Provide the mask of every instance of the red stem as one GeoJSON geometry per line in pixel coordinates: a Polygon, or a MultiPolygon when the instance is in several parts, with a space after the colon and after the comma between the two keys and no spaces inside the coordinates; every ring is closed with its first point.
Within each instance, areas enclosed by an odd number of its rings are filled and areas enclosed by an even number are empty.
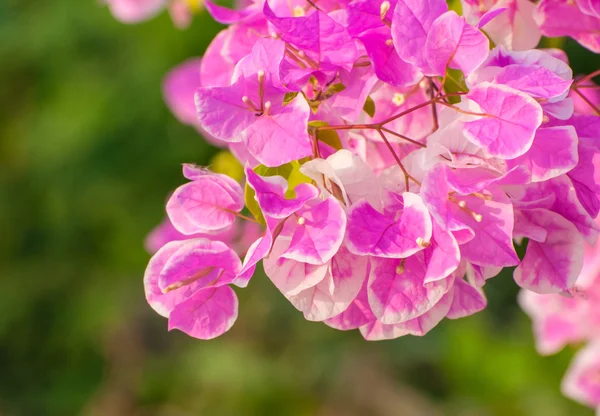
{"type": "Polygon", "coordinates": [[[420,186],[421,184],[420,182],[410,175],[403,165],[400,159],[387,139],[381,129],[377,129],[377,131],[380,135],[383,140],[403,173],[405,177],[405,181],[406,191],[409,192],[409,179],[413,181],[420,186]]]}
{"type": "Polygon", "coordinates": [[[595,105],[584,95],[579,91],[577,87],[572,90],[576,93],[576,94],[580,96],[580,98],[584,100],[596,113],[598,115],[600,115],[600,109],[595,105]]]}
{"type": "Polygon", "coordinates": [[[600,75],[600,69],[597,70],[575,81],[573,85],[577,85],[578,87],[578,84],[585,82],[599,75],[600,75]]]}

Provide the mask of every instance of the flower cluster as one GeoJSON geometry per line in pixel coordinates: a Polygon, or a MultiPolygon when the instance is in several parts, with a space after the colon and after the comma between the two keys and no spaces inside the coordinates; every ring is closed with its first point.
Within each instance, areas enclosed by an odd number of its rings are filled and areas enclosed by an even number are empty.
{"type": "MultiPolygon", "coordinates": [[[[526,0],[460,0],[465,19],[470,24],[484,30],[495,44],[514,50],[523,50],[535,48],[543,35],[549,37],[569,36],[591,51],[600,52],[600,4],[594,0],[542,0],[537,3],[526,0]]],[[[116,18],[125,23],[134,23],[151,18],[167,7],[175,24],[180,27],[186,27],[190,22],[192,13],[200,8],[205,1],[199,0],[104,0],[116,18]]],[[[348,30],[353,37],[360,33],[371,44],[384,34],[380,31],[369,31],[381,25],[371,18],[379,13],[378,7],[380,3],[361,2],[354,10],[373,16],[364,21],[365,15],[357,16],[360,20],[353,21],[359,25],[348,30]]],[[[215,5],[211,5],[215,19],[226,24],[239,22],[239,17],[249,16],[248,9],[261,10],[261,5],[254,4],[235,15],[220,12],[215,5]]],[[[327,10],[336,8],[351,10],[347,0],[318,6],[327,10]]],[[[298,7],[286,14],[302,13],[303,4],[298,2],[298,7]]],[[[436,6],[434,2],[424,2],[423,6],[427,8],[436,6]]],[[[433,8],[431,10],[433,18],[440,14],[433,8]]],[[[391,6],[384,6],[388,9],[397,2],[389,2],[391,6]]],[[[390,26],[392,19],[388,18],[387,26],[390,26]]],[[[414,2],[409,8],[420,5],[414,2]]],[[[248,1],[237,4],[246,6],[248,1]]],[[[415,37],[424,37],[422,32],[415,37]]],[[[409,24],[406,29],[414,29],[409,24]]],[[[430,24],[433,19],[427,18],[430,24]]]]}
{"type": "MultiPolygon", "coordinates": [[[[309,319],[343,330],[358,329],[367,340],[388,339],[410,334],[423,336],[444,318],[457,319],[485,308],[484,283],[505,267],[516,266],[514,278],[521,287],[540,294],[572,293],[582,269],[584,248],[597,239],[600,184],[595,162],[600,155],[600,120],[593,74],[574,80],[565,55],[559,50],[517,50],[537,45],[527,34],[548,28],[544,14],[567,7],[592,13],[594,7],[542,1],[536,8],[528,2],[465,3],[466,18],[450,10],[443,0],[354,0],[349,3],[337,0],[256,1],[234,11],[206,1],[207,9],[217,21],[230,25],[216,36],[203,57],[188,61],[168,74],[164,88],[167,103],[182,122],[194,126],[214,144],[227,148],[245,166],[241,183],[223,174],[185,164],[183,175],[190,181],[174,191],[167,203],[168,220],[148,238],[148,248],[155,253],[145,274],[146,296],[152,308],[169,319],[169,326],[205,340],[227,332],[237,317],[237,299],[231,286],[246,287],[261,259],[266,274],[287,299],[309,319]],[[524,258],[517,257],[513,241],[529,240],[524,258]],[[487,35],[500,45],[491,50],[487,35]]],[[[590,48],[593,37],[569,33],[590,48]]]]}
{"type": "MultiPolygon", "coordinates": [[[[168,220],[148,238],[148,248],[155,253],[145,273],[146,296],[152,308],[169,319],[169,325],[201,340],[219,336],[230,328],[237,316],[238,303],[232,286],[246,287],[259,261],[270,280],[306,318],[342,330],[358,329],[367,340],[426,334],[444,318],[457,319],[485,309],[484,283],[505,267],[516,266],[514,278],[521,287],[540,294],[572,293],[582,269],[584,248],[597,239],[600,185],[596,161],[600,156],[600,98],[592,78],[599,72],[575,79],[562,50],[517,50],[537,45],[527,34],[548,28],[543,12],[561,13],[561,6],[591,12],[594,7],[542,1],[536,8],[529,2],[464,3],[465,18],[450,10],[443,0],[318,0],[258,0],[233,11],[206,1],[205,6],[216,20],[229,26],[217,35],[202,58],[193,59],[174,69],[165,80],[164,91],[167,103],[182,122],[194,126],[214,144],[228,149],[244,167],[242,181],[192,165],[184,165],[184,176],[190,181],[174,191],[167,203],[168,220]],[[520,260],[512,243],[528,239],[525,256],[520,260]],[[491,50],[488,36],[500,45],[491,50]]],[[[589,47],[594,35],[570,34],[589,47]]]]}
{"type": "Polygon", "coordinates": [[[532,317],[538,351],[545,355],[554,354],[569,344],[588,343],[577,354],[563,382],[563,390],[566,395],[587,405],[600,409],[600,244],[586,247],[582,272],[576,285],[567,296],[557,294],[543,295],[523,290],[519,298],[522,308],[532,317]]]}

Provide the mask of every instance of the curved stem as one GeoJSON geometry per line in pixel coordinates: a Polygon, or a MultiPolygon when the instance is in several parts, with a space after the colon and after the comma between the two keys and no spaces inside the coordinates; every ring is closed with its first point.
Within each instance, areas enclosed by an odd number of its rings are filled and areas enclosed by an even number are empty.
{"type": "Polygon", "coordinates": [[[224,210],[228,212],[229,212],[242,219],[253,222],[258,224],[258,221],[253,218],[246,216],[238,212],[233,211],[225,209],[224,210]]]}
{"type": "Polygon", "coordinates": [[[420,186],[421,184],[420,182],[410,175],[403,165],[400,159],[387,139],[385,135],[381,129],[377,129],[377,131],[380,135],[383,140],[403,173],[405,177],[405,181],[406,191],[409,192],[409,179],[411,180],[420,186]]]}
{"type": "Polygon", "coordinates": [[[577,85],[577,87],[579,87],[578,84],[585,82],[592,79],[597,76],[600,75],[600,69],[599,69],[577,80],[573,83],[573,85],[577,85]]]}
{"type": "Polygon", "coordinates": [[[470,115],[485,117],[494,117],[489,114],[483,113],[477,113],[464,110],[461,109],[451,104],[442,101],[438,103],[453,109],[458,112],[463,114],[470,115]]]}
{"type": "Polygon", "coordinates": [[[579,91],[577,87],[572,89],[574,90],[573,91],[583,100],[594,110],[597,115],[600,115],[600,109],[593,103],[583,94],[579,91]]]}

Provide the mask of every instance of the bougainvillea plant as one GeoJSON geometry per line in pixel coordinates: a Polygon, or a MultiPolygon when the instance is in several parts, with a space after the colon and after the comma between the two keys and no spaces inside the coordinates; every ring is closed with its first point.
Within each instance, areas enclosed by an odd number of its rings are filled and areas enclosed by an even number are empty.
{"type": "MultiPolygon", "coordinates": [[[[154,253],[144,277],[147,302],[168,320],[168,326],[200,339],[214,338],[229,330],[239,314],[235,288],[247,287],[259,261],[269,279],[307,320],[318,321],[338,330],[358,329],[368,341],[425,334],[445,318],[457,320],[486,308],[485,283],[505,267],[515,267],[514,280],[523,288],[522,305],[533,318],[541,353],[552,353],[571,342],[590,341],[577,357],[563,387],[568,395],[591,406],[600,406],[600,256],[596,245],[600,199],[600,91],[593,81],[600,71],[574,77],[565,53],[558,49],[535,49],[542,37],[569,36],[594,53],[600,52],[600,3],[595,0],[498,0],[461,1],[462,17],[442,0],[247,0],[233,10],[207,1],[203,4],[215,20],[228,26],[216,35],[203,57],[192,59],[169,72],[164,84],[165,100],[178,119],[197,128],[211,143],[227,149],[244,169],[240,179],[187,163],[182,169],[187,182],[174,191],[166,204],[167,218],[148,238],[148,249],[154,253]],[[527,241],[525,255],[520,259],[514,247],[527,241]]],[[[107,0],[116,17],[127,22],[141,21],[168,6],[179,26],[187,23],[198,2],[178,0],[107,0]]]]}

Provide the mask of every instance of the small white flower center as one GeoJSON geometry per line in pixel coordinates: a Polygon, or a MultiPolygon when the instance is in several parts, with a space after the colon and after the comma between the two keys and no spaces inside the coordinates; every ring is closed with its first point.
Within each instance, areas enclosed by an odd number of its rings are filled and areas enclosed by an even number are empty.
{"type": "Polygon", "coordinates": [[[389,11],[390,7],[391,6],[389,1],[383,1],[380,7],[380,18],[383,20],[386,16],[387,12],[389,11]]]}
{"type": "Polygon", "coordinates": [[[293,11],[293,16],[296,17],[300,17],[305,16],[305,12],[304,8],[300,7],[301,6],[296,6],[293,11]]]}
{"type": "Polygon", "coordinates": [[[396,106],[400,106],[404,104],[406,100],[406,96],[404,94],[397,92],[393,95],[392,101],[396,106]]]}

